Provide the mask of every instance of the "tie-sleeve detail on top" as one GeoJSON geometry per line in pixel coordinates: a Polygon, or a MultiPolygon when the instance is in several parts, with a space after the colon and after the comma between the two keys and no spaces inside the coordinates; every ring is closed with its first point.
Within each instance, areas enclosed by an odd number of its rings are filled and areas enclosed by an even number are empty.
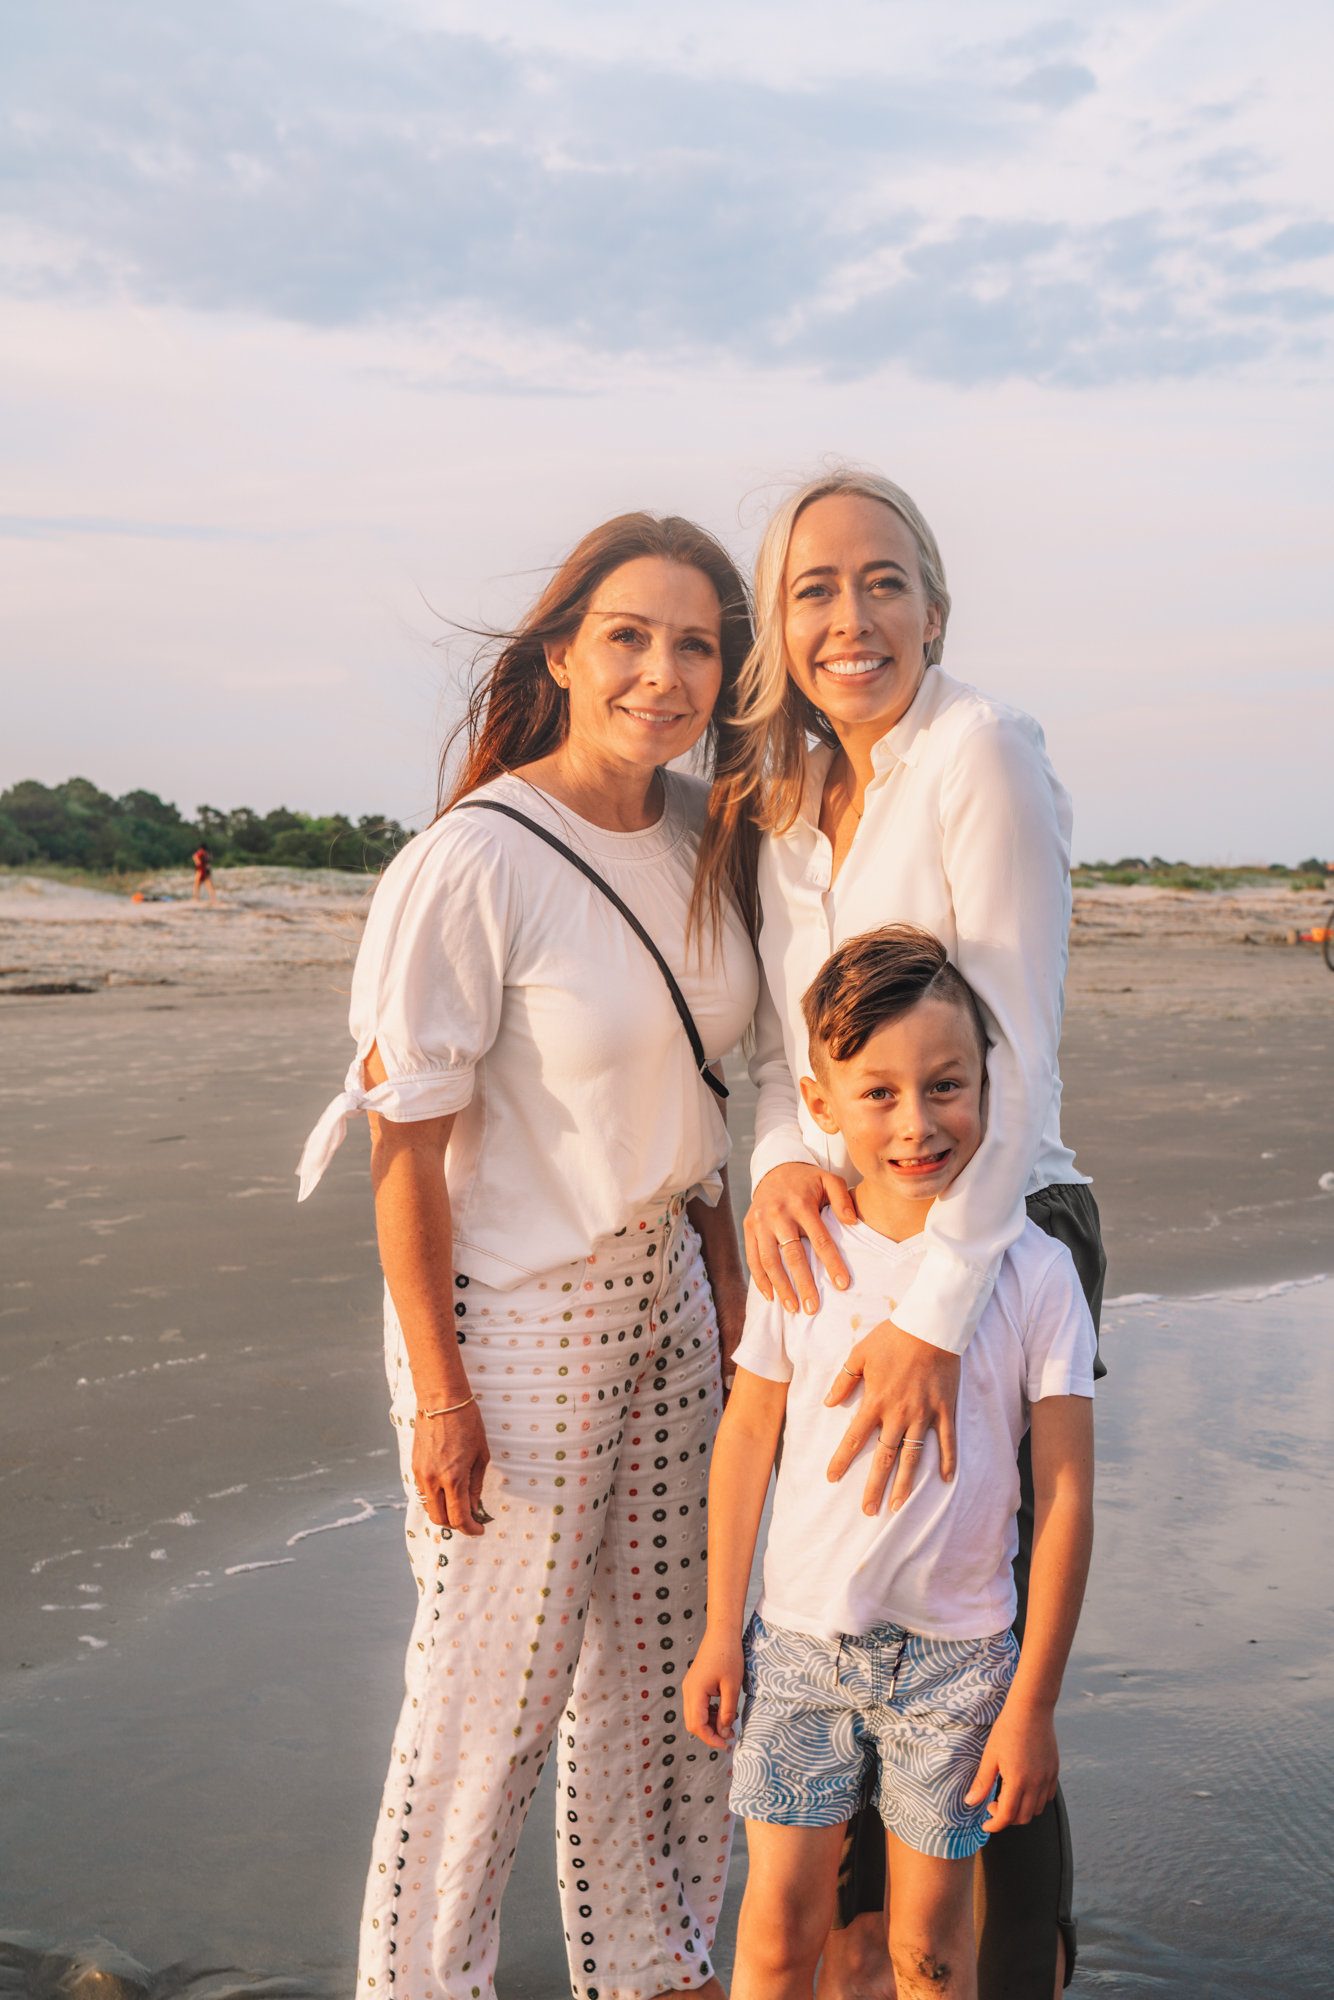
{"type": "MultiPolygon", "coordinates": [[[[446,1158],[458,1270],[502,1290],[579,1256],[657,1197],[689,1189],[715,1201],[729,1147],[724,1119],[700,1077],[662,974],[619,911],[567,861],[525,828],[496,814],[456,810],[413,839],[390,864],[376,891],[354,974],[350,1022],[358,1049],[343,1092],[328,1106],[307,1142],[300,1169],[302,1198],[312,1192],[353,1116],[366,1109],[406,1123],[456,1114],[446,1158]],[[363,1064],[377,1047],[387,1082],[367,1090],[363,1064]]],[[[730,910],[716,952],[686,949],[685,927],[708,791],[699,780],[664,771],[665,811],[653,828],[626,834],[594,827],[519,779],[501,777],[474,795],[510,804],[554,833],[606,878],[653,938],[681,987],[712,1063],[734,1046],[753,1016],[757,982],[754,956],[739,917],[730,910]]]]}

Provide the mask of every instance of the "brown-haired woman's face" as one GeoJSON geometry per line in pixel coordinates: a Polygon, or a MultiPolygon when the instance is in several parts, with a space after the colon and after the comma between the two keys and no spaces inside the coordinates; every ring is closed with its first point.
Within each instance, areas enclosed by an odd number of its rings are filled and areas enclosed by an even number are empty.
{"type": "Polygon", "coordinates": [[[720,690],[722,673],[720,604],[712,582],[699,570],[655,557],[642,557],[622,565],[603,580],[574,638],[548,649],[548,666],[556,680],[570,691],[570,748],[617,763],[654,768],[689,751],[706,729],[720,690]]]}
{"type": "Polygon", "coordinates": [[[813,502],[799,517],[792,532],[784,581],[784,628],[791,676],[811,701],[838,729],[891,728],[911,704],[924,671],[926,649],[940,631],[939,613],[926,597],[913,538],[903,518],[885,503],[854,494],[834,494],[813,502]]]}

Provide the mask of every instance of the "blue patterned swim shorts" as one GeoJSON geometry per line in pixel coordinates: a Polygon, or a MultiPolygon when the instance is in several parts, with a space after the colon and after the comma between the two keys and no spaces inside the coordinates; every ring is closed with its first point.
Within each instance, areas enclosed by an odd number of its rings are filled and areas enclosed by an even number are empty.
{"type": "Polygon", "coordinates": [[[734,1760],[730,1807],[739,1817],[777,1825],[820,1827],[840,1825],[873,1800],[885,1825],[906,1844],[923,1853],[948,1859],[969,1858],[985,1844],[985,1805],[970,1808],[963,1801],[974,1780],[990,1728],[1001,1711],[1018,1659],[1018,1645],[1009,1630],[982,1639],[955,1641],[921,1637],[888,1623],[863,1636],[832,1640],[766,1625],[756,1614],[744,1637],[746,1704],[734,1760]]]}

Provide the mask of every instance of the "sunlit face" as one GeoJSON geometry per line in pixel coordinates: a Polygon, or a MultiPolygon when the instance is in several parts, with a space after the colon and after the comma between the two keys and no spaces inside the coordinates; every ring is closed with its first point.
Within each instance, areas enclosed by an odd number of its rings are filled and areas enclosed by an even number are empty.
{"type": "Polygon", "coordinates": [[[721,611],[714,585],[699,569],[649,556],[623,564],[604,580],[573,639],[547,648],[548,666],[555,679],[570,691],[570,750],[616,764],[654,768],[682,755],[698,741],[709,721],[721,687],[721,611]]]}
{"type": "Polygon", "coordinates": [[[840,1133],[864,1184],[856,1193],[866,1219],[876,1220],[866,1203],[881,1195],[888,1210],[929,1203],[945,1191],[975,1153],[981,1141],[984,1058],[971,1015],[956,1003],[932,997],[877,1030],[856,1055],[845,1062],[823,1061],[824,1076],[802,1078],[801,1089],[811,1115],[823,1130],[840,1133]]]}
{"type": "Polygon", "coordinates": [[[926,598],[913,537],[902,517],[886,504],[857,495],[836,493],[813,502],[799,517],[792,534],[784,580],[784,628],[791,678],[840,733],[875,726],[877,736],[892,728],[913,701],[925,669],[926,650],[940,632],[939,611],[926,598]]]}

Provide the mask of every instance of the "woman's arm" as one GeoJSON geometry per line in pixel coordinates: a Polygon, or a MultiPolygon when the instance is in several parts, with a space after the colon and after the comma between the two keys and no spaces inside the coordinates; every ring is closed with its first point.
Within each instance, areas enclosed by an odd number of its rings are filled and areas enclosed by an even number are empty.
{"type": "MultiPolygon", "coordinates": [[[[381,1262],[403,1333],[416,1399],[412,1469],[428,1515],[435,1525],[471,1536],[481,1535],[481,1487],[489,1456],[484,1425],[466,1376],[454,1326],[451,1210],[444,1172],[445,1154],[455,1115],[404,1123],[371,1114],[372,1176],[381,1262]],[[423,1417],[422,1411],[450,1410],[449,1415],[423,1417]]],[[[365,1073],[374,1086],[384,1083],[387,1075],[377,1047],[365,1059],[365,1073]]]]}
{"type": "Polygon", "coordinates": [[[849,1226],[857,1221],[856,1210],[843,1177],[815,1166],[806,1150],[798,1117],[799,1093],[790,1067],[780,1017],[761,964],[755,1027],[756,1043],[748,1073],[757,1090],[756,1141],[751,1162],[753,1192],[744,1227],[749,1272],[767,1302],[776,1296],[785,1311],[815,1313],[818,1297],[802,1239],[807,1240],[837,1288],[847,1289],[848,1274],[821,1217],[826,1205],[849,1226]]]}
{"type": "MultiPolygon", "coordinates": [[[[1069,802],[1054,776],[1035,723],[1023,715],[993,715],[966,736],[954,756],[941,793],[943,858],[954,914],[959,968],[984,1004],[990,1032],[986,1131],[979,1151],[926,1218],[925,1256],[894,1314],[855,1346],[831,1387],[828,1402],[840,1402],[862,1381],[863,1399],[829,1471],[839,1479],[877,1429],[889,1444],[934,1426],[939,1432],[942,1477],[952,1478],[956,1457],[953,1421],[959,1361],[991,1294],[998,1265],[1025,1225],[1025,1195],[1053,1099],[1069,930],[1069,802]]],[[[867,1512],[877,1510],[895,1462],[887,1451],[875,1453],[865,1493],[867,1512]]],[[[890,1506],[901,1507],[913,1488],[919,1453],[899,1456],[890,1506]]]]}
{"type": "MultiPolygon", "coordinates": [[[[698,1198],[687,1205],[687,1213],[700,1238],[702,1254],[714,1301],[720,1339],[720,1358],[725,1400],[731,1389],[732,1357],[743,1335],[748,1283],[740,1255],[731,1203],[728,1168],[725,1163],[719,1171],[723,1189],[715,1207],[698,1198]]],[[[720,1084],[726,1081],[722,1062],[710,1065],[720,1084]]],[[[725,1123],[727,1119],[725,1099],[718,1106],[725,1123]]]]}
{"type": "Polygon", "coordinates": [[[1024,1200],[1053,1102],[1069,940],[1069,800],[1054,776],[1036,724],[1026,716],[1002,714],[971,730],[953,756],[941,793],[943,860],[954,912],[958,968],[981,1000],[989,1028],[986,1128],[979,1151],[927,1217],[924,1257],[895,1314],[901,1328],[958,1354],[966,1347],[988,1299],[1001,1259],[1025,1226],[1024,1200]]]}
{"type": "Polygon", "coordinates": [[[737,1369],[735,1386],[715,1439],[709,1485],[708,1584],[707,1628],[683,1686],[683,1712],[687,1730],[712,1747],[727,1747],[736,1718],[742,1681],[742,1623],[758,1528],[785,1411],[788,1385],[737,1369]],[[719,1711],[714,1722],[709,1717],[713,1706],[719,1711]]]}
{"type": "Polygon", "coordinates": [[[725,1395],[731,1390],[732,1358],[743,1334],[748,1284],[741,1259],[729,1188],[727,1164],[721,1168],[722,1193],[715,1207],[698,1198],[687,1205],[687,1213],[700,1238],[702,1254],[713,1297],[719,1332],[720,1357],[725,1395]]]}
{"type": "Polygon", "coordinates": [[[998,1776],[1002,1781],[1001,1793],[989,1808],[988,1834],[1009,1825],[1025,1823],[1042,1811],[1056,1790],[1060,1762],[1053,1719],[1066,1663],[1082,1607],[1092,1549],[1094,1458],[1092,1399],[1071,1395],[1046,1398],[1033,1405],[1031,1439],[1035,1503],[1035,1525],[1026,1622],[1020,1661],[1001,1713],[993,1727],[967,1803],[975,1806],[987,1798],[998,1776]]]}

